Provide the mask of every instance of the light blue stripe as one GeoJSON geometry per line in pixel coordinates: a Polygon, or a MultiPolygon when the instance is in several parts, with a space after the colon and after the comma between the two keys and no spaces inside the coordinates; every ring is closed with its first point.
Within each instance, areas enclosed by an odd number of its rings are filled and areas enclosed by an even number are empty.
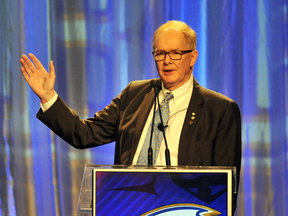
{"type": "Polygon", "coordinates": [[[47,52],[48,61],[47,59],[48,64],[48,66],[50,62],[52,57],[51,52],[51,30],[50,15],[50,0],[47,0],[46,3],[46,7],[47,19],[46,17],[47,21],[47,47],[48,53],[47,52]]]}
{"type": "Polygon", "coordinates": [[[243,123],[242,128],[242,141],[249,140],[250,145],[252,143],[255,147],[256,148],[260,147],[260,146],[257,147],[256,145],[257,143],[262,146],[261,147],[262,148],[270,148],[271,139],[271,135],[270,122],[251,122],[247,123],[243,123]]]}
{"type": "Polygon", "coordinates": [[[199,35],[196,35],[202,40],[198,40],[199,49],[199,53],[201,56],[200,58],[198,55],[198,63],[197,68],[198,74],[197,72],[197,77],[199,77],[199,84],[200,82],[202,86],[207,87],[207,78],[206,80],[207,74],[207,66],[206,68],[207,62],[207,55],[206,57],[207,51],[207,36],[206,38],[207,32],[207,2],[206,0],[202,0],[200,6],[201,10],[200,29],[199,35]]]}
{"type": "MultiPolygon", "coordinates": [[[[106,9],[107,5],[107,0],[100,0],[100,9],[102,10],[106,9]]],[[[94,0],[90,0],[93,2],[94,2],[94,0]]]]}
{"type": "Polygon", "coordinates": [[[269,60],[268,58],[270,53],[267,47],[268,43],[268,40],[266,36],[266,32],[267,14],[264,5],[263,0],[258,0],[258,24],[259,28],[258,37],[257,63],[257,103],[260,108],[268,108],[270,103],[269,96],[269,70],[268,66],[269,60]]]}
{"type": "MultiPolygon", "coordinates": [[[[128,83],[128,65],[127,42],[126,38],[121,38],[119,42],[119,49],[121,53],[120,55],[119,53],[120,63],[120,89],[124,89],[128,83]]],[[[120,4],[119,13],[119,33],[124,35],[123,32],[124,32],[126,27],[125,24],[125,1],[120,1],[119,6],[120,4]]]]}
{"type": "Polygon", "coordinates": [[[86,25],[85,20],[81,19],[82,20],[78,19],[80,20],[65,20],[64,22],[65,40],[66,42],[77,41],[86,41],[87,38],[86,33],[86,25]],[[73,32],[70,31],[72,30],[73,32]]]}

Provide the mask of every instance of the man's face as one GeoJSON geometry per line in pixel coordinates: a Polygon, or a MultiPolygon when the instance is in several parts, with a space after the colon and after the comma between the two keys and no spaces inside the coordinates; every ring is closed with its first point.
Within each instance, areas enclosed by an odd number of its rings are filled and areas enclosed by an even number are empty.
{"type": "MultiPolygon", "coordinates": [[[[181,60],[172,60],[167,53],[165,60],[159,61],[155,61],[158,72],[161,79],[165,86],[168,90],[172,91],[176,89],[182,85],[190,79],[192,72],[192,67],[195,63],[198,56],[197,49],[192,52],[183,54],[181,60]]],[[[184,51],[185,50],[190,50],[186,43],[186,40],[181,32],[173,29],[169,29],[162,32],[158,36],[155,41],[155,46],[154,51],[163,51],[168,52],[174,50],[184,51]]]]}

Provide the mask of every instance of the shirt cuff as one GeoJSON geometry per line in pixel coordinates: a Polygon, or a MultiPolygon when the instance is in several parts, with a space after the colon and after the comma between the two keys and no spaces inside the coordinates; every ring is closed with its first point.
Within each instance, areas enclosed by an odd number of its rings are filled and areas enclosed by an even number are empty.
{"type": "Polygon", "coordinates": [[[54,103],[55,103],[58,97],[58,94],[55,92],[54,96],[47,102],[44,104],[40,103],[41,108],[44,114],[54,103]]]}

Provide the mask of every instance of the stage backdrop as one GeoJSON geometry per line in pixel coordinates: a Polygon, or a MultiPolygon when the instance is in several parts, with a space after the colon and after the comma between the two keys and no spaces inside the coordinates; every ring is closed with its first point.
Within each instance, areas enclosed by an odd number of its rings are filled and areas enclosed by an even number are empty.
{"type": "Polygon", "coordinates": [[[0,148],[0,215],[48,215],[76,215],[77,202],[84,164],[113,164],[114,143],[88,150],[76,150],[57,137],[38,120],[35,116],[39,108],[40,101],[32,92],[21,75],[19,59],[22,53],[34,53],[47,69],[48,63],[52,58],[56,67],[56,92],[83,118],[90,116],[107,105],[131,80],[154,78],[158,76],[151,53],[153,32],[162,24],[168,20],[174,19],[184,21],[197,31],[199,57],[193,73],[201,85],[231,97],[239,104],[242,116],[243,157],[237,215],[269,216],[278,215],[286,215],[288,211],[288,152],[287,148],[288,132],[288,45],[287,0],[192,0],[47,0],[3,0],[0,4],[0,71],[0,129],[1,133],[0,148]]]}

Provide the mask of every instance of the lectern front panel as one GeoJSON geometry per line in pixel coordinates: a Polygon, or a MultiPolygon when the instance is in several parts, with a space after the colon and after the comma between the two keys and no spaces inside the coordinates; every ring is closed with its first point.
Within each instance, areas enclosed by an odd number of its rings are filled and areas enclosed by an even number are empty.
{"type": "Polygon", "coordinates": [[[157,215],[162,216],[179,215],[183,216],[188,215],[231,215],[232,209],[232,170],[210,169],[123,169],[96,169],[93,170],[93,215],[99,216],[106,215],[157,215]]]}

